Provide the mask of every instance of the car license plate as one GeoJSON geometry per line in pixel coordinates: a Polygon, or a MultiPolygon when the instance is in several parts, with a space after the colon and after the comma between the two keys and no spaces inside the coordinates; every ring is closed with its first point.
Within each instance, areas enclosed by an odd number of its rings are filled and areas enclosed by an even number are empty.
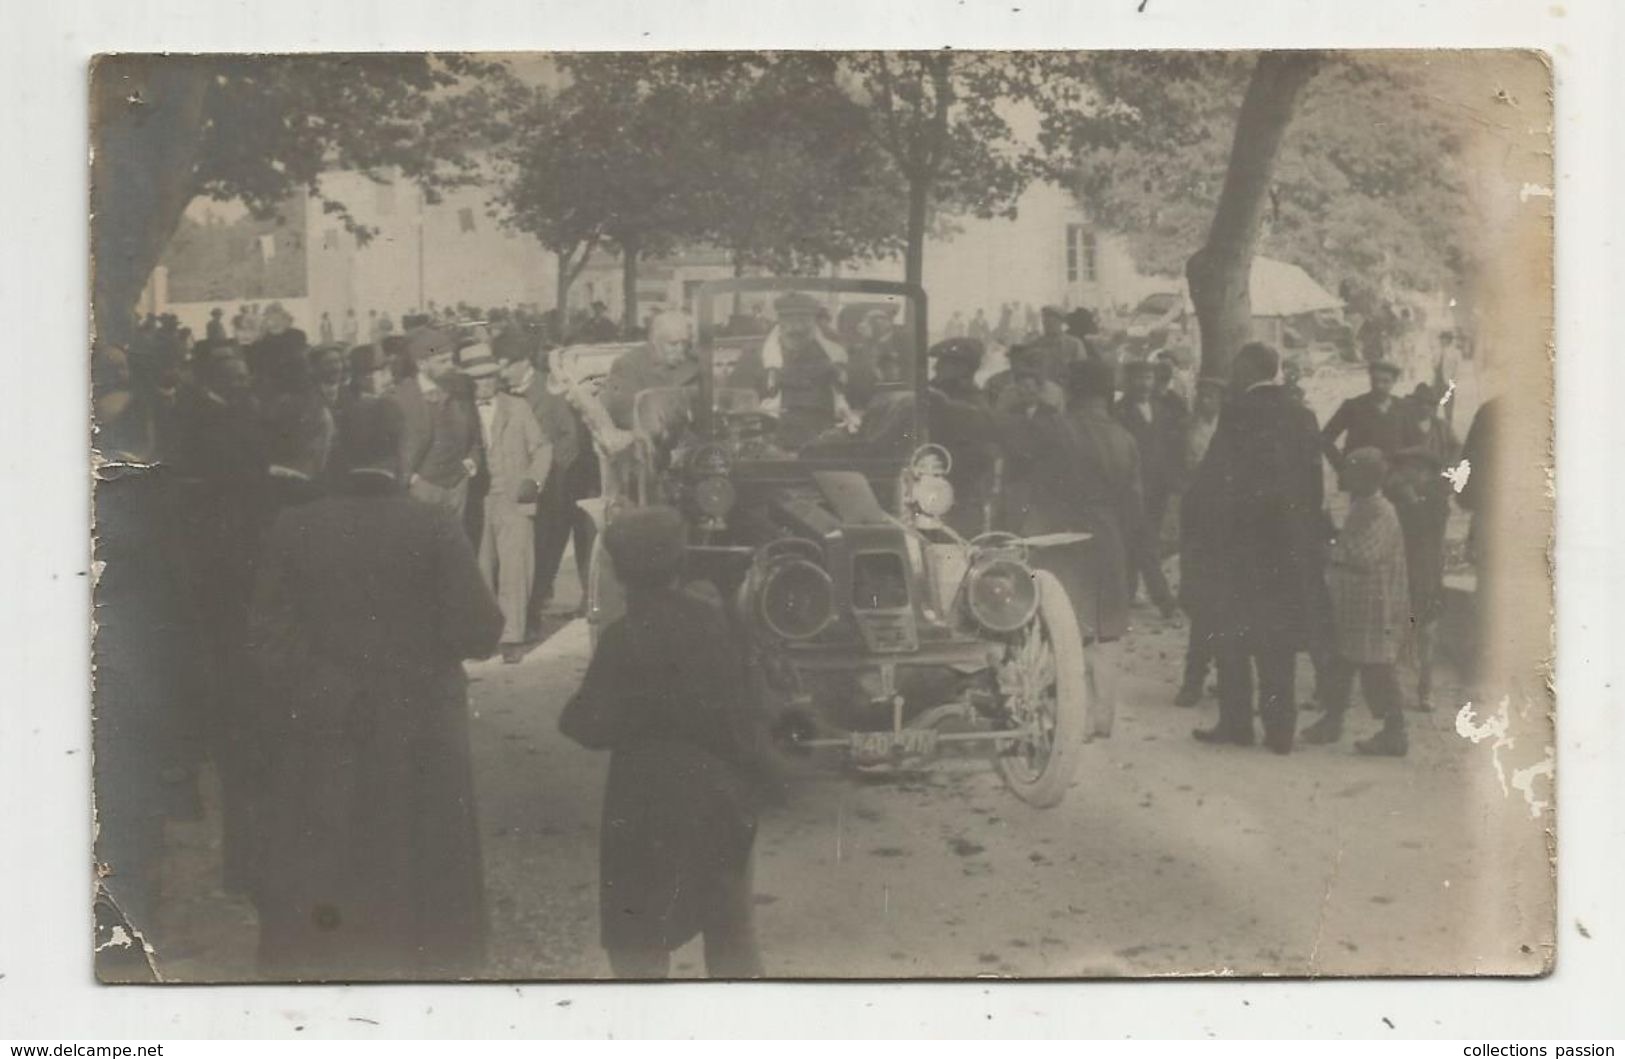
{"type": "Polygon", "coordinates": [[[927,757],[936,755],[938,744],[938,732],[934,729],[906,729],[899,733],[887,732],[850,732],[850,747],[855,758],[862,762],[876,762],[888,760],[896,750],[899,757],[927,757]]]}

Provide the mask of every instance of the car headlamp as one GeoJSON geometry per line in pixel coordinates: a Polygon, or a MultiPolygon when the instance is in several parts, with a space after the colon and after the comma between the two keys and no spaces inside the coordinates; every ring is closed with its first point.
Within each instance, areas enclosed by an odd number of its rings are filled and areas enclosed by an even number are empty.
{"type": "Polygon", "coordinates": [[[801,558],[785,558],[773,563],[764,575],[758,595],[758,608],[761,619],[770,631],[786,640],[806,640],[821,633],[834,620],[834,592],[832,580],[821,566],[801,558]]]}
{"type": "Polygon", "coordinates": [[[736,492],[730,479],[721,475],[713,475],[702,478],[693,484],[691,494],[695,509],[704,517],[714,520],[722,520],[732,509],[736,499],[736,492]]]}
{"type": "Polygon", "coordinates": [[[910,480],[909,494],[914,507],[922,514],[931,518],[940,518],[950,511],[954,502],[954,491],[947,477],[952,465],[951,453],[941,445],[930,444],[919,447],[910,461],[910,480]]]}
{"type": "Polygon", "coordinates": [[[1036,612],[1039,603],[1037,586],[1031,568],[1019,560],[1003,555],[984,557],[974,563],[966,577],[965,588],[966,605],[973,619],[987,631],[1001,634],[1013,632],[1025,626],[1036,612]]]}

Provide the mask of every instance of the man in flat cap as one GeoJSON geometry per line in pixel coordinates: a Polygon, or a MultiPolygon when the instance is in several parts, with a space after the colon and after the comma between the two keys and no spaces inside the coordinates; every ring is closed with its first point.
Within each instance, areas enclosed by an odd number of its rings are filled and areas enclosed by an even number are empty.
{"type": "Polygon", "coordinates": [[[969,537],[989,529],[993,468],[998,455],[998,434],[989,402],[974,378],[985,355],[982,341],[967,337],[955,337],[939,342],[926,352],[935,365],[927,398],[927,422],[930,437],[947,448],[953,461],[948,475],[956,500],[946,519],[951,529],[969,537]]]}
{"type": "Polygon", "coordinates": [[[1322,429],[1323,448],[1331,465],[1340,470],[1346,454],[1362,448],[1375,448],[1390,460],[1400,451],[1417,443],[1409,413],[1393,390],[1400,373],[1399,367],[1391,361],[1378,359],[1369,363],[1370,390],[1366,393],[1344,401],[1322,429]],[[1337,446],[1340,438],[1344,441],[1342,447],[1337,446]]]}
{"type": "Polygon", "coordinates": [[[846,354],[837,344],[826,345],[818,329],[817,318],[821,305],[814,297],[799,291],[789,291],[773,301],[778,324],[764,345],[762,354],[767,396],[778,395],[780,406],[778,441],[784,448],[797,449],[836,424],[838,409],[844,409],[846,354]]]}
{"type": "Polygon", "coordinates": [[[750,863],[756,828],[756,783],[763,778],[742,663],[721,614],[711,605],[681,591],[678,581],[686,544],[685,522],[675,508],[655,506],[620,510],[604,530],[604,543],[628,594],[625,616],[606,627],[581,686],[560,716],[560,732],[586,748],[611,752],[600,834],[600,936],[616,977],[650,980],[668,976],[671,951],[702,934],[708,975],[723,978],[759,977],[763,972],[753,928],[750,863]]]}
{"type": "Polygon", "coordinates": [[[1066,319],[1064,310],[1058,305],[1047,305],[1040,311],[1042,334],[1028,343],[1040,359],[1041,367],[1045,378],[1061,386],[1065,386],[1069,365],[1088,356],[1083,341],[1065,331],[1066,319]]]}

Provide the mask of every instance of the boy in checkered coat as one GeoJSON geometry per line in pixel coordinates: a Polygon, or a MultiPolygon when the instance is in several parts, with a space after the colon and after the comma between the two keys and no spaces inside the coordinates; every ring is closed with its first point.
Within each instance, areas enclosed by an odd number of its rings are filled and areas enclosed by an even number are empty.
{"type": "Polygon", "coordinates": [[[1301,734],[1305,743],[1332,743],[1341,738],[1344,713],[1350,701],[1355,674],[1359,676],[1363,697],[1384,726],[1377,734],[1354,745],[1360,753],[1402,757],[1407,751],[1407,738],[1396,664],[1410,619],[1404,540],[1396,510],[1380,490],[1387,476],[1387,461],[1376,448],[1361,448],[1347,455],[1342,470],[1343,488],[1352,496],[1348,517],[1329,554],[1326,576],[1333,604],[1336,652],[1323,675],[1324,716],[1301,734]]]}

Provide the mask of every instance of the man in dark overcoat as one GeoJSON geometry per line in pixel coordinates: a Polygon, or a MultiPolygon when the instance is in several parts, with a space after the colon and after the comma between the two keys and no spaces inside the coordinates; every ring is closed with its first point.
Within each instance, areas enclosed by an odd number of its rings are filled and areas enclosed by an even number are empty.
{"type": "Polygon", "coordinates": [[[670,953],[699,933],[703,936],[707,973],[713,977],[759,977],[763,972],[753,929],[750,863],[756,828],[755,799],[762,773],[744,667],[721,613],[712,605],[676,587],[686,543],[682,516],[672,508],[655,506],[626,510],[606,526],[603,540],[627,590],[627,614],[606,628],[582,684],[560,717],[561,732],[588,749],[611,751],[600,838],[600,936],[618,978],[663,978],[668,974],[670,953]]]}
{"type": "Polygon", "coordinates": [[[1268,345],[1252,342],[1238,351],[1232,369],[1233,400],[1222,410],[1215,434],[1191,488],[1201,521],[1193,529],[1201,538],[1221,635],[1216,645],[1221,718],[1215,727],[1194,732],[1202,742],[1249,745],[1254,741],[1253,706],[1255,668],[1266,744],[1279,754],[1291,752],[1296,722],[1294,682],[1297,653],[1307,649],[1318,621],[1324,533],[1321,444],[1313,414],[1290,397],[1280,383],[1280,354],[1268,345]]]}
{"type": "Polygon", "coordinates": [[[1088,370],[1103,376],[1104,395],[1098,395],[1098,423],[1086,427],[1061,410],[1058,388],[1043,377],[1041,364],[1022,359],[1012,366],[1013,380],[1001,395],[997,411],[1011,490],[1002,528],[1025,537],[1062,533],[1090,533],[1088,540],[1039,548],[1032,553],[1033,566],[1052,572],[1065,590],[1076,614],[1100,707],[1091,719],[1091,734],[1108,735],[1115,705],[1114,649],[1102,647],[1122,637],[1128,624],[1122,503],[1125,489],[1138,495],[1138,477],[1132,439],[1113,422],[1103,404],[1111,392],[1109,371],[1096,364],[1088,369],[1068,368],[1069,382],[1078,382],[1073,373],[1088,370]]]}
{"type": "MultiPolygon", "coordinates": [[[[225,876],[232,887],[253,894],[261,881],[264,849],[263,814],[268,778],[267,742],[260,728],[259,685],[247,648],[246,624],[249,599],[244,597],[243,641],[233,645],[228,670],[228,690],[221,702],[224,721],[218,767],[222,791],[222,847],[225,876]]],[[[322,497],[324,472],[335,433],[332,417],[318,392],[274,397],[261,418],[260,428],[268,465],[251,496],[251,532],[241,541],[234,558],[241,568],[239,579],[252,588],[262,559],[264,538],[282,511],[322,497]]]]}
{"type": "Polygon", "coordinates": [[[989,402],[974,378],[984,356],[984,345],[977,339],[960,337],[943,340],[930,348],[926,355],[936,363],[927,394],[927,420],[930,439],[947,447],[953,461],[948,476],[954,491],[954,503],[944,521],[967,539],[990,529],[992,493],[995,464],[999,456],[998,433],[989,402]]]}
{"type": "Polygon", "coordinates": [[[1172,614],[1173,600],[1160,570],[1162,529],[1169,500],[1179,486],[1185,420],[1154,394],[1154,365],[1144,359],[1123,364],[1123,392],[1113,410],[1114,417],[1133,436],[1139,456],[1139,472],[1146,516],[1144,531],[1151,547],[1131,552],[1130,591],[1131,599],[1141,578],[1146,581],[1147,591],[1167,616],[1172,614]]]}
{"type": "Polygon", "coordinates": [[[341,493],[282,511],[269,533],[256,582],[249,646],[263,686],[259,722],[270,749],[262,884],[258,889],[261,971],[275,979],[439,979],[474,975],[481,969],[485,926],[482,873],[469,748],[466,681],[461,661],[490,655],[502,631],[502,615],[481,574],[462,528],[448,511],[410,499],[398,480],[399,412],[389,401],[358,405],[346,441],[351,469],[341,493]]]}

